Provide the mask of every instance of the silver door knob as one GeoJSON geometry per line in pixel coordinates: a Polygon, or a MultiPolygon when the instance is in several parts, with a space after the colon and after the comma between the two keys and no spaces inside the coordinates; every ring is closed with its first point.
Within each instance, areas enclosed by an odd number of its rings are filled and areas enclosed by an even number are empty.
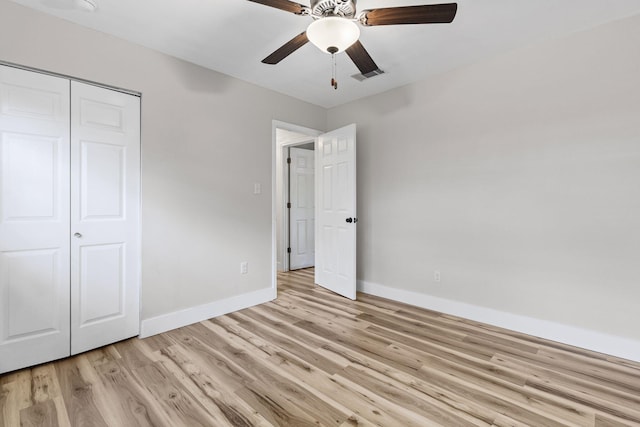
{"type": "Polygon", "coordinates": [[[74,232],[74,237],[78,238],[82,238],[82,234],[77,232],[75,234],[74,232]]]}

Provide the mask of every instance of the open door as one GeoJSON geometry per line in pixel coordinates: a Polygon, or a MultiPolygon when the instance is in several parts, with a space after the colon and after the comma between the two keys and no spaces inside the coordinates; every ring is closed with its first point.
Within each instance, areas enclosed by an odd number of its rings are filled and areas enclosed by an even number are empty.
{"type": "Polygon", "coordinates": [[[316,256],[315,283],[350,299],[356,299],[356,227],[357,223],[356,208],[356,125],[352,124],[319,136],[316,141],[316,256]]]}

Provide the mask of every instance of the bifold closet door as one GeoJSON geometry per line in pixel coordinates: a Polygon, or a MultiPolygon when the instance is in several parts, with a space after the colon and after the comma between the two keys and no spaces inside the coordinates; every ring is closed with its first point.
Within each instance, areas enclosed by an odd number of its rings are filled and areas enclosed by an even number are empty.
{"type": "Polygon", "coordinates": [[[70,229],[69,104],[69,80],[0,65],[0,373],[68,356],[70,351],[70,270],[70,229]]]}
{"type": "Polygon", "coordinates": [[[140,204],[140,97],[126,94],[73,81],[71,85],[71,341],[71,353],[74,354],[137,335],[139,330],[140,236],[139,228],[140,204]]]}

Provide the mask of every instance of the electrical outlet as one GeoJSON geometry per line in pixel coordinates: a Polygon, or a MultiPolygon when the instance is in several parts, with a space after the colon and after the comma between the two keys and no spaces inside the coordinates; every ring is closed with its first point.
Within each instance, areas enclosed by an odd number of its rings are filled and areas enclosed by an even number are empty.
{"type": "Polygon", "coordinates": [[[434,270],[433,274],[433,278],[434,282],[441,282],[441,275],[440,271],[436,270],[434,270]]]}
{"type": "Polygon", "coordinates": [[[240,273],[243,274],[248,274],[248,262],[245,261],[240,263],[240,273]]]}

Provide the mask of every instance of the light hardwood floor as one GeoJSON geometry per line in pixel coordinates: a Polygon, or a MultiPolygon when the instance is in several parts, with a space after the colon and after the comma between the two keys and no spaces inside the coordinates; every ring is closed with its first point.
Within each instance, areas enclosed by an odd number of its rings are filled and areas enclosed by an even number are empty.
{"type": "Polygon", "coordinates": [[[313,285],[313,269],[280,275],[278,300],[143,340],[133,339],[60,361],[0,376],[0,426],[341,426],[619,426],[640,425],[640,364],[564,345],[362,294],[354,303],[313,285]]]}

